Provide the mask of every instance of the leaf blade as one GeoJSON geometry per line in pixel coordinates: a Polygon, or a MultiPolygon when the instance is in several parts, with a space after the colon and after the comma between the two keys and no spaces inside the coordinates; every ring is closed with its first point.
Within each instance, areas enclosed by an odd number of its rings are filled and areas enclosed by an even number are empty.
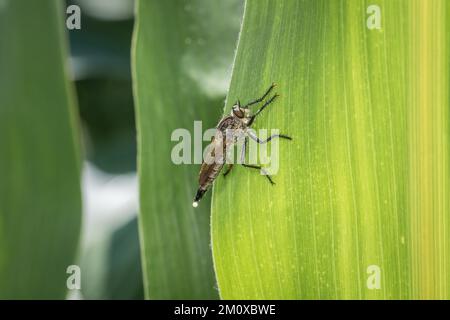
{"type": "Polygon", "coordinates": [[[217,299],[214,273],[209,245],[209,196],[205,198],[197,209],[191,208],[197,185],[198,166],[173,164],[170,155],[176,141],[170,141],[173,129],[186,128],[190,138],[194,120],[203,120],[202,129],[212,128],[220,115],[220,106],[228,86],[227,73],[232,57],[240,14],[239,1],[226,1],[214,5],[207,1],[197,0],[188,2],[166,1],[138,1],[136,27],[134,34],[133,65],[134,92],[137,109],[140,192],[140,237],[146,297],[153,299],[217,299]]]}
{"type": "Polygon", "coordinates": [[[443,163],[448,163],[448,117],[433,135],[418,141],[414,139],[416,130],[421,127],[428,135],[434,121],[421,117],[411,121],[408,104],[419,110],[437,98],[442,102],[431,113],[444,115],[448,107],[448,78],[431,62],[436,58],[442,66],[448,66],[447,47],[442,46],[447,20],[437,12],[448,12],[448,7],[439,1],[429,4],[427,12],[420,2],[381,1],[382,31],[366,29],[368,1],[248,1],[229,94],[227,100],[248,99],[259,96],[271,82],[278,82],[281,99],[258,119],[257,128],[280,128],[280,132],[293,136],[293,143],[279,142],[280,170],[274,178],[277,184],[273,188],[258,174],[237,169],[227,180],[218,179],[214,188],[212,211],[213,254],[221,297],[227,299],[384,299],[415,298],[427,288],[424,298],[448,298],[448,289],[441,283],[448,283],[449,260],[444,248],[449,239],[447,230],[449,211],[448,201],[440,197],[434,199],[440,208],[432,207],[431,191],[422,189],[410,193],[410,188],[420,184],[413,180],[435,181],[435,192],[442,195],[448,187],[448,174],[443,163]],[[439,79],[440,89],[438,96],[428,91],[420,104],[412,97],[412,92],[424,92],[424,88],[417,81],[427,69],[431,70],[427,75],[439,79]],[[367,287],[372,265],[381,267],[381,289],[372,290],[367,287]],[[440,152],[424,165],[419,141],[430,150],[437,147],[440,152]],[[430,206],[424,208],[411,201],[424,193],[430,206]],[[436,40],[425,42],[426,28],[436,30],[436,40]],[[426,59],[411,55],[415,49],[426,50],[426,59]],[[417,254],[427,251],[431,262],[421,262],[417,254]],[[415,24],[420,11],[427,25],[415,24]],[[445,178],[441,181],[431,168],[438,168],[445,178]],[[422,165],[423,178],[414,175],[422,165]],[[410,65],[422,66],[410,73],[410,65]],[[439,228],[439,239],[431,231],[439,228]],[[421,241],[427,235],[427,245],[421,241]]]}
{"type": "Polygon", "coordinates": [[[2,153],[0,160],[0,173],[2,180],[0,187],[0,296],[4,298],[54,298],[65,298],[66,289],[66,268],[74,262],[78,242],[81,220],[80,160],[76,123],[74,97],[68,82],[65,68],[66,46],[64,35],[63,11],[59,1],[49,1],[34,3],[23,1],[5,1],[0,9],[0,69],[0,149],[2,153]]]}

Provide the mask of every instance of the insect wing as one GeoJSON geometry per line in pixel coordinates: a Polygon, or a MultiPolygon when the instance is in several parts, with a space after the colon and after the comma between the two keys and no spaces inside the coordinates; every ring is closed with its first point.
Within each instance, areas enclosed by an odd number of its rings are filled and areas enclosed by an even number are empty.
{"type": "Polygon", "coordinates": [[[206,183],[210,177],[211,177],[222,167],[223,163],[222,159],[223,147],[223,139],[220,138],[221,133],[218,131],[211,141],[206,150],[204,159],[201,166],[199,174],[199,184],[202,185],[206,183]]]}

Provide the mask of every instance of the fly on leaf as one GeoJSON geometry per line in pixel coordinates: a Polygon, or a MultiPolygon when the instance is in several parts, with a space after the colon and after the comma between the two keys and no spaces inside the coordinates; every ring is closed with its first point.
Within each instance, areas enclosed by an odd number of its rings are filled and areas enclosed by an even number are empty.
{"type": "MultiPolygon", "coordinates": [[[[200,200],[213,183],[226,163],[227,155],[227,151],[235,144],[237,140],[243,136],[244,142],[241,154],[240,164],[247,168],[260,170],[267,178],[272,185],[274,184],[272,178],[261,166],[245,164],[245,153],[249,137],[260,144],[264,144],[275,138],[281,138],[291,140],[293,139],[287,135],[279,134],[273,135],[264,140],[259,139],[252,131],[248,130],[251,126],[258,115],[279,96],[275,94],[266,100],[276,84],[272,84],[263,96],[248,103],[242,106],[238,100],[233,106],[230,115],[223,117],[219,122],[216,128],[216,132],[213,138],[201,167],[199,174],[199,186],[193,202],[193,207],[197,207],[200,200]],[[253,114],[249,108],[257,105],[263,103],[261,107],[253,114]],[[209,161],[204,160],[209,159],[209,161]]],[[[229,164],[224,174],[225,177],[233,168],[233,164],[229,164]]]]}

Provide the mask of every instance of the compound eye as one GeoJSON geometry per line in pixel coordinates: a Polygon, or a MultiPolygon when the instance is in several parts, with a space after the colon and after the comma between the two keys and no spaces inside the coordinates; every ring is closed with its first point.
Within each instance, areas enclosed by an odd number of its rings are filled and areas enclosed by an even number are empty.
{"type": "Polygon", "coordinates": [[[238,107],[233,107],[233,112],[235,116],[239,118],[243,118],[244,117],[244,113],[242,109],[238,107]]]}

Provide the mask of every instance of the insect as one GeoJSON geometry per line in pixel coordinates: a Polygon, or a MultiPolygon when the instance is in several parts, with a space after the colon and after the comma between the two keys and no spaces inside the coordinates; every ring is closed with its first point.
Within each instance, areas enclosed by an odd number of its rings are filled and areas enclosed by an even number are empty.
{"type": "MultiPolygon", "coordinates": [[[[249,137],[260,144],[264,144],[275,138],[280,138],[292,140],[290,136],[279,134],[273,135],[264,140],[259,139],[252,131],[248,130],[251,126],[258,115],[280,95],[275,94],[265,101],[259,109],[254,113],[250,113],[250,107],[258,104],[264,101],[277,84],[272,84],[263,96],[248,103],[242,106],[239,100],[233,105],[230,115],[223,117],[219,122],[216,128],[216,132],[212,140],[206,155],[210,158],[216,159],[211,163],[204,160],[201,166],[199,174],[199,186],[193,202],[193,207],[197,207],[199,202],[217,177],[224,166],[226,162],[227,154],[226,150],[230,148],[239,139],[242,134],[244,135],[244,141],[241,153],[241,159],[240,163],[243,167],[260,170],[267,178],[273,186],[274,183],[271,177],[261,166],[245,164],[245,153],[249,137]]],[[[223,175],[227,176],[233,167],[233,164],[227,164],[228,166],[223,175]]]]}

